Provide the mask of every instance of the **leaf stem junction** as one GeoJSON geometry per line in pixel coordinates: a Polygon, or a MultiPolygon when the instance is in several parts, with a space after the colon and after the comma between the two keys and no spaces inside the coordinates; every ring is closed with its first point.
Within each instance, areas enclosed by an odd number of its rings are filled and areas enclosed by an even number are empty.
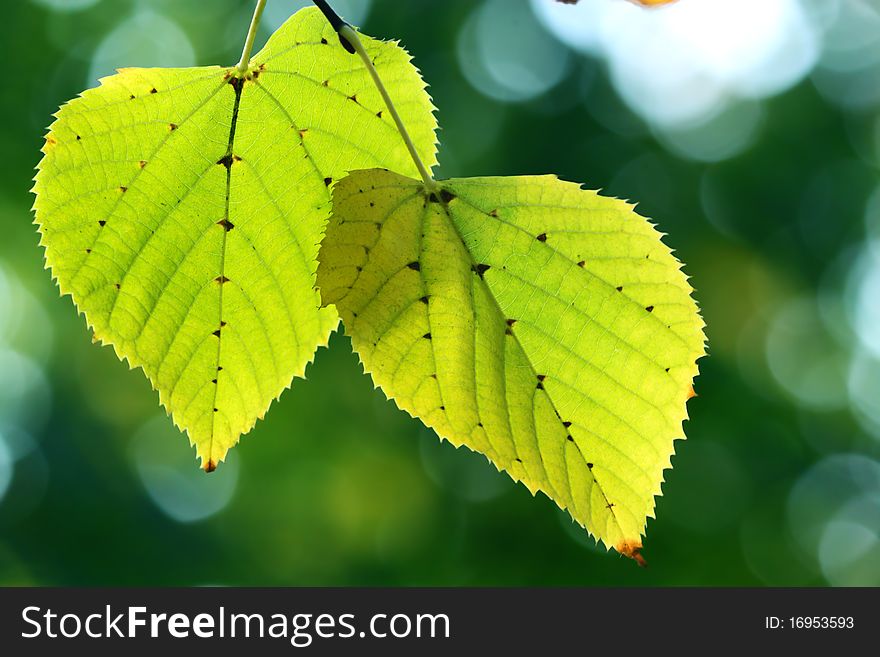
{"type": "Polygon", "coordinates": [[[241,57],[236,67],[236,70],[239,76],[243,76],[247,72],[252,51],[256,35],[263,12],[266,4],[266,0],[257,0],[257,4],[252,18],[243,49],[241,57]]]}

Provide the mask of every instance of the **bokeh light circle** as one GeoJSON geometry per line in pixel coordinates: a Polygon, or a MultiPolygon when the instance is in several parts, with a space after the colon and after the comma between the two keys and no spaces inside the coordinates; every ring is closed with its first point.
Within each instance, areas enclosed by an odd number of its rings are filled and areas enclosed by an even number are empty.
{"type": "Polygon", "coordinates": [[[13,472],[14,471],[13,456],[2,434],[0,434],[0,504],[1,504],[12,480],[13,472]]]}
{"type": "Polygon", "coordinates": [[[185,436],[175,429],[170,419],[162,414],[145,423],[133,436],[130,451],[134,467],[148,496],[161,511],[176,522],[187,523],[203,520],[217,514],[229,504],[235,493],[239,471],[237,453],[233,450],[215,472],[208,475],[199,468],[192,449],[187,444],[185,436]]]}
{"type": "Polygon", "coordinates": [[[813,75],[814,84],[829,102],[849,109],[865,109],[877,105],[880,99],[880,5],[871,0],[815,0],[808,4],[812,12],[822,19],[824,38],[822,57],[813,75]]]}
{"type": "Polygon", "coordinates": [[[6,274],[1,261],[0,264],[0,344],[5,344],[12,329],[13,316],[12,301],[12,296],[10,282],[6,274]]]}
{"type": "Polygon", "coordinates": [[[861,350],[854,354],[849,373],[848,386],[851,409],[864,430],[880,441],[880,357],[861,350]]]}
{"type": "Polygon", "coordinates": [[[777,382],[803,406],[813,409],[829,410],[845,407],[847,403],[846,382],[848,377],[849,355],[848,349],[838,343],[825,326],[816,298],[804,296],[790,300],[777,311],[771,322],[766,339],[766,355],[770,370],[777,382]]]}
{"type": "Polygon", "coordinates": [[[661,10],[645,11],[631,3],[603,0],[567,5],[550,0],[532,0],[535,13],[551,33],[575,49],[601,56],[607,60],[613,82],[619,93],[636,112],[656,125],[669,126],[703,122],[737,99],[767,97],[784,91],[798,82],[811,71],[819,57],[821,44],[819,31],[798,0],[704,0],[677,3],[661,10]]]}
{"type": "MultiPolygon", "coordinates": [[[[310,0],[288,0],[281,2],[277,0],[266,4],[261,24],[266,28],[274,32],[296,12],[306,7],[314,6],[310,0]]],[[[346,22],[359,27],[363,25],[370,13],[373,0],[332,0],[332,7],[346,22]]]]}
{"type": "Polygon", "coordinates": [[[852,518],[853,513],[848,510],[842,512],[825,526],[820,542],[818,552],[819,563],[823,574],[832,586],[880,586],[880,536],[877,531],[880,526],[880,497],[865,497],[848,506],[857,507],[860,518],[852,518]]]}
{"type": "Polygon", "coordinates": [[[0,418],[3,422],[31,430],[41,429],[47,420],[51,395],[49,385],[42,369],[28,356],[11,349],[0,347],[0,418]]]}
{"type": "Polygon", "coordinates": [[[753,101],[742,101],[724,106],[712,116],[700,121],[685,126],[671,127],[657,132],[658,139],[672,152],[690,159],[705,162],[719,162],[740,154],[754,143],[759,134],[764,115],[763,106],[753,101]]]}
{"type": "Polygon", "coordinates": [[[877,523],[880,513],[880,462],[861,454],[851,453],[826,457],[802,475],[792,487],[788,497],[787,514],[788,526],[802,557],[809,561],[831,581],[845,579],[852,570],[862,568],[862,557],[876,549],[866,534],[872,531],[876,542],[877,523]]]}
{"type": "Polygon", "coordinates": [[[519,102],[532,99],[546,92],[560,82],[569,68],[570,52],[537,25],[527,3],[504,0],[486,0],[473,11],[462,28],[458,38],[457,51],[459,67],[467,80],[478,91],[497,100],[519,102]]]}
{"type": "Polygon", "coordinates": [[[847,303],[851,321],[859,343],[873,355],[880,358],[880,304],[876,303],[880,296],[880,251],[876,247],[866,249],[856,259],[853,265],[847,291],[848,295],[847,303]]]}
{"type": "Polygon", "coordinates": [[[97,5],[102,0],[31,0],[35,4],[55,12],[64,12],[62,13],[81,11],[97,5]]]}
{"type": "Polygon", "coordinates": [[[117,69],[129,67],[187,67],[196,65],[196,58],[194,48],[186,33],[176,22],[160,14],[144,8],[117,25],[101,42],[93,55],[87,78],[87,86],[94,86],[99,78],[115,73],[117,69]]]}

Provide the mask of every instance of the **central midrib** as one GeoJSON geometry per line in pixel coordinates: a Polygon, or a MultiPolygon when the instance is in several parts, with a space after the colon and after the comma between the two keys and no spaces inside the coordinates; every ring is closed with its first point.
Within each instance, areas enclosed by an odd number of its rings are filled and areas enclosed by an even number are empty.
{"type": "Polygon", "coordinates": [[[221,369],[220,362],[224,322],[223,317],[223,292],[226,280],[225,273],[225,264],[228,233],[232,226],[230,219],[230,199],[232,166],[234,154],[233,150],[244,80],[239,77],[233,77],[229,83],[235,91],[235,96],[226,152],[217,163],[226,167],[226,179],[224,213],[223,220],[218,223],[223,231],[222,236],[220,261],[218,279],[218,326],[216,334],[218,339],[212,407],[212,418],[208,461],[204,466],[207,471],[212,471],[217,465],[213,460],[213,444],[216,431],[216,420],[218,412],[217,402],[221,369]]]}
{"type": "MultiPolygon", "coordinates": [[[[572,442],[588,471],[590,477],[598,489],[605,502],[610,514],[625,540],[630,540],[625,531],[603,487],[599,482],[580,446],[577,442],[572,442]]],[[[464,251],[470,259],[473,268],[477,265],[463,237],[451,215],[447,203],[441,201],[440,205],[450,231],[458,240],[464,251]]],[[[480,276],[480,281],[487,291],[489,297],[493,303],[499,316],[506,317],[506,316],[492,290],[484,278],[480,276]]],[[[518,345],[530,367],[535,377],[538,371],[527,352],[516,335],[511,331],[511,336],[518,345]]],[[[560,423],[563,422],[553,399],[546,390],[543,390],[560,423]]],[[[578,511],[575,500],[575,493],[571,486],[570,476],[568,480],[569,493],[574,511],[578,511]]],[[[547,483],[555,490],[553,483],[547,475],[547,483]]],[[[569,428],[563,425],[563,430],[570,436],[569,428]]],[[[543,461],[543,455],[539,452],[546,475],[546,467],[543,461]]],[[[455,190],[455,198],[460,198],[459,190],[455,190]]],[[[479,208],[466,200],[465,202],[475,209],[479,208]]],[[[565,461],[567,467],[567,455],[563,454],[565,461]]]]}

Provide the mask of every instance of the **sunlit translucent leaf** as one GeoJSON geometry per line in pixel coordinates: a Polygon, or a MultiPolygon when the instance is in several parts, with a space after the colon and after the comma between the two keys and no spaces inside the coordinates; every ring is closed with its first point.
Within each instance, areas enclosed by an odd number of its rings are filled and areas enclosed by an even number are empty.
{"type": "Polygon", "coordinates": [[[551,176],[444,180],[439,190],[429,194],[421,183],[390,172],[373,170],[352,173],[334,188],[334,211],[321,249],[318,283],[324,302],[336,306],[367,371],[391,399],[451,442],[478,451],[532,491],[544,492],[607,545],[638,559],[647,518],[651,516],[676,439],[680,438],[699,357],[704,353],[703,324],[680,265],[652,226],[623,201],[603,197],[551,176]]]}
{"type": "MultiPolygon", "coordinates": [[[[406,150],[364,66],[341,47],[335,33],[316,9],[305,9],[287,21],[252,60],[247,74],[239,79],[232,68],[124,69],[61,108],[46,138],[35,186],[35,209],[48,264],[63,294],[70,294],[99,341],[112,344],[120,357],[144,370],[176,424],[187,431],[206,469],[212,469],[297,375],[302,377],[318,346],[325,344],[338,319],[333,309],[320,309],[314,282],[318,246],[329,209],[329,187],[351,168],[380,166],[416,173],[406,150]]],[[[408,55],[397,44],[363,39],[387,85],[392,88],[421,156],[434,163],[435,126],[430,99],[408,55]]]]}

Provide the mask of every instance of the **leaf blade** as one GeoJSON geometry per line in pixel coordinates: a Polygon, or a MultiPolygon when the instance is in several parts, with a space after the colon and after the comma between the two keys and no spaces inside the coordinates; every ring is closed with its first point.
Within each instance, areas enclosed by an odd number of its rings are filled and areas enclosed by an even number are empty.
{"type": "MultiPolygon", "coordinates": [[[[295,377],[303,376],[318,347],[326,344],[339,319],[332,309],[321,308],[314,286],[317,252],[329,208],[329,188],[351,165],[394,167],[415,174],[401,139],[391,140],[367,71],[342,50],[320,13],[314,7],[297,13],[271,37],[240,82],[232,68],[162,69],[124,69],[61,108],[49,131],[34,186],[36,219],[48,265],[63,294],[70,294],[98,340],[113,345],[119,357],[144,370],[177,425],[188,432],[206,469],[213,469],[295,377]]],[[[365,37],[366,46],[382,70],[411,101],[404,110],[417,129],[417,146],[429,162],[435,162],[435,122],[424,84],[401,47],[365,37]]]]}
{"type": "Polygon", "coordinates": [[[610,547],[637,558],[643,532],[684,418],[697,358],[703,353],[702,323],[679,265],[651,225],[634,214],[630,206],[549,177],[487,178],[443,181],[437,194],[427,193],[419,182],[378,170],[351,173],[334,191],[334,211],[321,252],[318,280],[324,302],[335,304],[366,370],[394,402],[456,445],[477,450],[533,492],[542,491],[610,547]]]}

